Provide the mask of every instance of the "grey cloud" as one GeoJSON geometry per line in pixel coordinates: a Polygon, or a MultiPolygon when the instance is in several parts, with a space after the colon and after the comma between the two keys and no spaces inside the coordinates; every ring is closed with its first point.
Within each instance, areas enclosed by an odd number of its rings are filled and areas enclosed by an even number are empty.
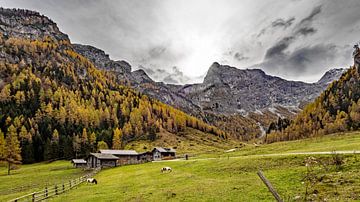
{"type": "Polygon", "coordinates": [[[283,56],[284,54],[284,52],[295,39],[293,36],[289,36],[291,37],[285,37],[281,40],[275,44],[267,50],[265,56],[265,60],[270,59],[276,57],[283,56]]]}
{"type": "Polygon", "coordinates": [[[302,36],[306,37],[306,36],[314,34],[317,30],[316,29],[312,27],[312,23],[315,18],[321,11],[321,6],[316,6],[308,16],[304,18],[294,27],[290,36],[283,37],[282,39],[277,42],[267,50],[265,56],[265,60],[272,60],[274,56],[275,57],[284,56],[285,54],[285,50],[300,37],[302,36]]]}
{"type": "Polygon", "coordinates": [[[310,15],[301,20],[299,24],[300,25],[307,23],[312,22],[316,16],[320,14],[322,10],[322,5],[318,5],[320,6],[315,7],[310,14],[310,15]]]}
{"type": "Polygon", "coordinates": [[[185,84],[191,82],[192,79],[186,76],[183,72],[179,70],[179,68],[175,66],[170,69],[169,69],[149,68],[141,66],[139,68],[144,70],[153,80],[158,81],[162,81],[166,83],[173,84],[185,84]]]}
{"type": "Polygon", "coordinates": [[[299,29],[298,29],[295,34],[297,34],[305,36],[313,34],[317,31],[315,28],[311,27],[304,27],[299,29]]]}
{"type": "Polygon", "coordinates": [[[295,20],[295,17],[292,17],[287,20],[282,19],[280,18],[272,22],[271,25],[273,27],[283,27],[285,29],[292,25],[295,20]]]}
{"type": "Polygon", "coordinates": [[[234,58],[239,61],[246,60],[250,58],[243,55],[245,54],[237,52],[234,54],[234,58]]]}
{"type": "Polygon", "coordinates": [[[166,51],[166,47],[164,46],[156,46],[158,47],[151,48],[149,51],[149,56],[153,58],[155,58],[159,57],[166,51]]]}
{"type": "Polygon", "coordinates": [[[300,73],[304,74],[308,71],[317,72],[321,71],[321,69],[327,68],[332,65],[336,59],[341,57],[341,54],[347,52],[342,49],[338,47],[333,44],[316,44],[318,45],[304,47],[297,49],[290,53],[286,54],[282,54],[281,57],[274,57],[270,60],[265,61],[264,63],[260,64],[260,66],[271,72],[281,71],[285,75],[289,76],[293,76],[300,73]]]}

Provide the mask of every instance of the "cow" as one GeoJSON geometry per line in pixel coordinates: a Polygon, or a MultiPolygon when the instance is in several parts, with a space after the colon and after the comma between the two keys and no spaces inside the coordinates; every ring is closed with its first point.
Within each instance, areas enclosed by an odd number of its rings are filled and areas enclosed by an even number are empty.
{"type": "Polygon", "coordinates": [[[166,172],[172,172],[172,171],[171,167],[164,167],[162,168],[161,169],[161,173],[166,172]]]}
{"type": "Polygon", "coordinates": [[[92,183],[97,184],[97,180],[93,178],[87,178],[87,180],[85,180],[89,183],[92,183]]]}

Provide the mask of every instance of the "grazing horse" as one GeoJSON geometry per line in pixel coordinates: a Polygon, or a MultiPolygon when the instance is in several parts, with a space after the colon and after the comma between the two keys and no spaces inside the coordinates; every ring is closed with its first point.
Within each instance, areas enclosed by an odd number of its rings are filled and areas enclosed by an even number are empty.
{"type": "Polygon", "coordinates": [[[93,178],[87,178],[87,180],[85,180],[89,183],[92,183],[97,184],[97,180],[93,178]]]}
{"type": "Polygon", "coordinates": [[[161,170],[162,174],[164,172],[168,172],[166,171],[171,172],[172,172],[172,171],[171,167],[165,167],[161,168],[161,170]]]}

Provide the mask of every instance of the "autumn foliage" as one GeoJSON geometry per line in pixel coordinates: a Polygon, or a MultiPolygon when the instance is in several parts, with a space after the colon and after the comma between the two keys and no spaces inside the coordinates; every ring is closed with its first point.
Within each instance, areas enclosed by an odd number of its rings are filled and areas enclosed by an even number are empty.
{"type": "Polygon", "coordinates": [[[268,135],[266,141],[270,143],[277,141],[293,140],[298,139],[324,135],[339,132],[358,130],[360,126],[360,85],[359,74],[356,68],[352,67],[345,73],[341,77],[338,81],[331,83],[325,91],[312,103],[305,107],[305,108],[292,122],[289,126],[281,131],[274,131],[268,135]]]}
{"type": "Polygon", "coordinates": [[[68,41],[58,41],[48,38],[33,41],[19,38],[8,38],[1,35],[0,40],[1,51],[0,56],[0,129],[5,135],[5,139],[12,134],[8,132],[10,127],[14,127],[12,131],[20,142],[22,162],[28,163],[46,160],[63,158],[82,157],[101,148],[113,148],[118,149],[130,142],[142,139],[149,140],[155,140],[160,129],[164,129],[173,133],[185,130],[186,126],[226,138],[226,134],[221,130],[183,112],[139,93],[127,87],[120,85],[112,75],[96,69],[92,63],[74,51],[68,41]]]}

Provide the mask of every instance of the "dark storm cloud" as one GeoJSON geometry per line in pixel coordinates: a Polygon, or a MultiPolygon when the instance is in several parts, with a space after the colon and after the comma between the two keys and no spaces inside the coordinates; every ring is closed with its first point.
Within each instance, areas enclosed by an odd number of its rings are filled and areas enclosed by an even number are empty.
{"type": "Polygon", "coordinates": [[[292,43],[293,43],[300,37],[305,37],[312,34],[316,33],[316,29],[312,27],[312,23],[315,18],[321,11],[321,6],[316,6],[309,15],[304,18],[294,27],[290,36],[287,36],[283,38],[277,42],[266,51],[265,57],[265,61],[271,64],[276,64],[276,62],[284,62],[292,57],[287,54],[286,51],[292,43]]]}
{"type": "Polygon", "coordinates": [[[265,59],[270,59],[276,57],[285,56],[285,54],[284,52],[295,39],[295,37],[293,36],[288,36],[290,37],[285,37],[281,40],[275,44],[267,50],[265,55],[265,59]]]}
{"type": "Polygon", "coordinates": [[[298,29],[296,33],[297,34],[305,36],[313,34],[317,31],[315,28],[311,27],[304,27],[299,29],[298,29]]]}
{"type": "Polygon", "coordinates": [[[283,27],[285,29],[292,25],[295,20],[295,17],[291,17],[290,19],[286,20],[280,18],[276,20],[271,23],[271,26],[275,28],[276,27],[283,27]]]}
{"type": "Polygon", "coordinates": [[[268,60],[261,65],[264,67],[272,67],[272,71],[281,71],[284,73],[295,74],[300,75],[304,75],[308,74],[312,72],[321,73],[325,67],[330,68],[334,68],[336,63],[336,59],[340,60],[344,58],[348,58],[351,51],[351,47],[340,47],[333,44],[318,44],[313,46],[308,46],[297,49],[283,57],[278,57],[271,60],[268,60]]]}
{"type": "Polygon", "coordinates": [[[299,24],[300,25],[312,22],[315,18],[316,16],[320,14],[322,10],[322,6],[320,5],[316,7],[315,7],[310,14],[310,15],[301,20],[299,24]]]}

